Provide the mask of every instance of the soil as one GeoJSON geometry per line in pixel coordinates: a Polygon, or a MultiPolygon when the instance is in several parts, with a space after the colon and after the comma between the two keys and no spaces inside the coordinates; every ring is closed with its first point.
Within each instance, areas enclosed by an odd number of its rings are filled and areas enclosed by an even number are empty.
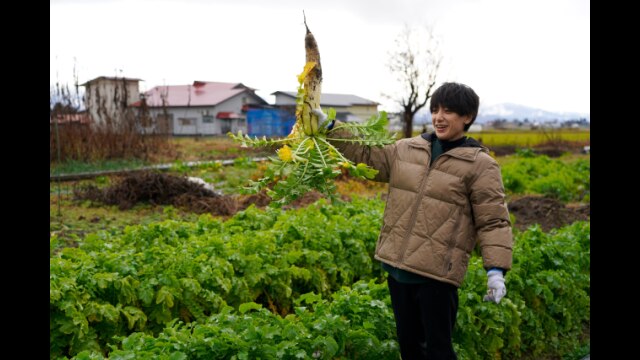
{"type": "Polygon", "coordinates": [[[515,216],[515,220],[514,227],[522,231],[534,224],[539,224],[544,231],[547,232],[552,229],[561,227],[572,223],[576,221],[585,221],[590,219],[590,204],[574,204],[566,205],[559,201],[551,198],[538,196],[525,196],[511,201],[507,204],[510,213],[515,216]]]}
{"type": "MultiPolygon", "coordinates": [[[[201,185],[190,181],[185,177],[153,172],[139,172],[129,174],[120,179],[112,186],[102,189],[92,185],[74,189],[74,200],[89,200],[106,204],[118,206],[120,210],[130,209],[138,203],[148,203],[154,205],[172,205],[181,209],[199,214],[210,213],[215,216],[231,216],[253,204],[258,207],[265,207],[272,201],[264,192],[253,195],[223,195],[207,189],[201,185]]],[[[304,207],[320,199],[323,195],[317,192],[313,191],[283,207],[284,209],[304,207]]]]}
{"type": "MultiPolygon", "coordinates": [[[[206,189],[202,185],[188,181],[186,177],[177,176],[159,173],[148,172],[144,173],[134,173],[121,179],[112,186],[104,189],[99,189],[94,186],[90,186],[74,190],[74,197],[79,200],[89,200],[117,206],[122,210],[129,209],[139,202],[161,205],[172,205],[185,210],[197,213],[210,213],[215,216],[231,216],[253,204],[261,208],[269,205],[270,199],[264,192],[253,195],[222,195],[206,189]]],[[[524,196],[510,201],[507,206],[511,214],[515,216],[514,227],[520,230],[524,230],[534,224],[540,224],[543,230],[547,231],[567,225],[579,220],[590,220],[590,204],[566,205],[559,201],[551,198],[538,196],[524,196]]],[[[282,208],[286,209],[304,207],[325,196],[317,192],[312,191],[282,208]]],[[[349,197],[343,195],[342,200],[349,201],[349,197]]]]}
{"type": "Polygon", "coordinates": [[[172,205],[176,207],[197,213],[203,213],[210,212],[215,215],[225,216],[234,214],[239,210],[237,201],[232,197],[219,194],[206,188],[201,184],[189,181],[187,177],[151,172],[140,172],[129,174],[120,179],[112,186],[100,190],[96,186],[90,185],[85,187],[74,189],[74,199],[79,200],[89,200],[118,206],[120,210],[128,210],[138,203],[148,203],[154,205],[172,205]]]}

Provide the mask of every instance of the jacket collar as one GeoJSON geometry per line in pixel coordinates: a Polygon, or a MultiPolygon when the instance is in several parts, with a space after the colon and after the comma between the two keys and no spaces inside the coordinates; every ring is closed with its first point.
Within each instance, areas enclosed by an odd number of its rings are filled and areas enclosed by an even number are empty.
{"type": "MultiPolygon", "coordinates": [[[[479,153],[482,152],[489,153],[489,149],[481,144],[473,138],[467,137],[466,141],[462,145],[451,150],[444,154],[467,161],[475,161],[479,153]]],[[[425,133],[409,139],[408,145],[411,147],[418,148],[426,150],[430,154],[431,152],[431,143],[435,137],[435,133],[427,134],[425,133]]]]}
{"type": "Polygon", "coordinates": [[[431,142],[428,140],[423,138],[423,137],[419,135],[409,139],[408,145],[411,147],[423,149],[428,151],[429,153],[431,150],[431,142]]]}

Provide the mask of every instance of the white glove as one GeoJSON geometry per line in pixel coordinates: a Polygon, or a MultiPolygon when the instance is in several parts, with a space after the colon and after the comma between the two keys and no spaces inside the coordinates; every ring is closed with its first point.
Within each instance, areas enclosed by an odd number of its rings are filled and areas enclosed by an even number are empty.
{"type": "Polygon", "coordinates": [[[310,111],[317,116],[320,124],[326,121],[326,120],[328,116],[320,109],[322,108],[317,108],[310,111]]]}
{"type": "Polygon", "coordinates": [[[484,296],[483,301],[491,301],[499,304],[500,300],[506,295],[506,288],[504,283],[504,279],[502,270],[492,269],[487,272],[488,279],[487,284],[488,288],[487,295],[484,296]]]}

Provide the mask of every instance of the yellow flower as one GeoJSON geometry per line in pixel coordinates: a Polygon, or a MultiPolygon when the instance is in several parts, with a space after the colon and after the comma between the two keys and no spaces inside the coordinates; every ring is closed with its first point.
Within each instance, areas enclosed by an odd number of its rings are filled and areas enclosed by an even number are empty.
{"type": "Polygon", "coordinates": [[[310,71],[316,66],[316,62],[307,62],[305,65],[302,73],[298,75],[298,81],[301,85],[310,71]]]}
{"type": "Polygon", "coordinates": [[[277,151],[278,156],[282,161],[287,162],[291,161],[293,157],[292,156],[291,148],[287,145],[284,145],[283,147],[278,150],[277,151]]]}

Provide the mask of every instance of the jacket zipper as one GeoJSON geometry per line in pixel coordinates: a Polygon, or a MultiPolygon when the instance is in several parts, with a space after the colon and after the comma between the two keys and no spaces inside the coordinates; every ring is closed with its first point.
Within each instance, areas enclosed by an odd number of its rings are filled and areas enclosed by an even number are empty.
{"type": "MultiPolygon", "coordinates": [[[[453,248],[455,247],[455,242],[449,242],[447,249],[446,260],[443,265],[443,276],[445,276],[450,272],[452,268],[452,264],[451,261],[453,248]]],[[[442,156],[447,155],[451,157],[457,158],[461,160],[469,160],[458,155],[454,153],[444,153],[440,155],[439,155],[434,162],[434,167],[436,162],[436,161],[442,157],[442,156]]],[[[459,222],[459,217],[456,217],[458,220],[459,222]]],[[[455,208],[454,211],[456,210],[455,208]]]]}

